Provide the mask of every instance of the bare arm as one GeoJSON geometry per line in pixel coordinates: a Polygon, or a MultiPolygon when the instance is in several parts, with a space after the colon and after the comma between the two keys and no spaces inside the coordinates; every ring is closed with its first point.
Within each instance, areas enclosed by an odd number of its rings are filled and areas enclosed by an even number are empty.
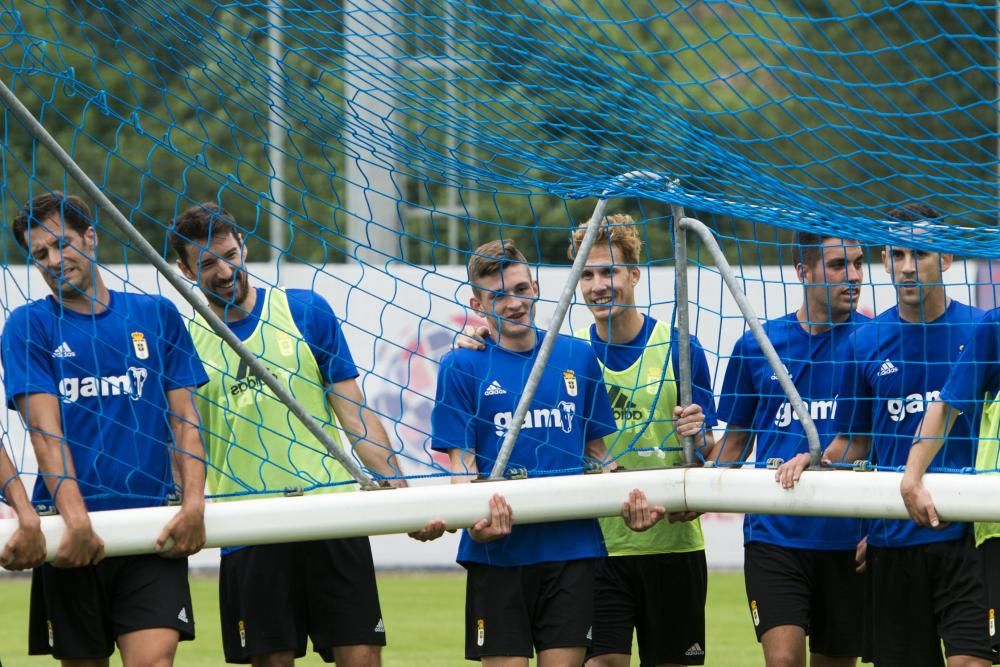
{"type": "Polygon", "coordinates": [[[946,438],[960,413],[946,402],[937,401],[930,404],[922,421],[918,426],[908,457],[900,489],[904,502],[911,517],[918,524],[935,528],[944,526],[939,519],[931,495],[923,485],[923,476],[934,458],[944,444],[946,438]]]}
{"type": "Polygon", "coordinates": [[[0,481],[3,497],[16,513],[18,520],[18,527],[0,553],[0,565],[9,570],[22,570],[39,566],[44,562],[46,553],[45,540],[41,530],[40,520],[32,505],[18,476],[14,465],[4,449],[0,447],[0,481]]]}
{"type": "Polygon", "coordinates": [[[174,438],[173,463],[180,477],[182,497],[181,509],[168,523],[157,539],[155,546],[165,557],[185,557],[199,551],[204,545],[206,540],[204,523],[205,451],[200,432],[200,418],[194,403],[193,389],[187,387],[167,391],[167,396],[170,413],[170,423],[174,438]]]}
{"type": "Polygon", "coordinates": [[[719,464],[745,461],[751,452],[747,448],[753,433],[749,428],[730,424],[725,431],[720,441],[715,444],[707,458],[719,464]]]}
{"type": "Polygon", "coordinates": [[[94,533],[86,505],[76,480],[76,473],[71,453],[65,441],[58,398],[53,394],[35,393],[17,396],[15,400],[19,412],[27,427],[40,472],[56,507],[65,524],[65,531],[52,564],[60,567],[79,567],[98,562],[103,558],[104,544],[100,537],[94,533]]]}
{"type": "Polygon", "coordinates": [[[365,406],[365,398],[355,377],[331,384],[327,394],[329,402],[358,456],[367,468],[380,477],[389,478],[392,485],[406,487],[406,481],[399,478],[401,471],[386,432],[377,414],[365,406]]]}
{"type": "MultiPolygon", "coordinates": [[[[456,448],[448,450],[451,472],[455,474],[451,478],[451,484],[461,484],[471,482],[477,472],[477,467],[474,450],[456,448]]],[[[441,537],[447,528],[446,521],[439,519],[431,519],[421,530],[408,533],[410,537],[419,541],[430,541],[441,537]]],[[[491,513],[496,511],[495,502],[491,502],[491,513]]],[[[453,528],[450,532],[454,532],[453,528]]]]}

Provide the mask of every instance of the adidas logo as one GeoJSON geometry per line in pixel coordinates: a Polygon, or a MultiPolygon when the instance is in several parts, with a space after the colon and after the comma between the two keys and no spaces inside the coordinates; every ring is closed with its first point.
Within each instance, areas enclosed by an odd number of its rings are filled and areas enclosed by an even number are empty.
{"type": "Polygon", "coordinates": [[[589,641],[592,640],[592,627],[593,626],[589,627],[586,635],[586,639],[589,641]]]}
{"type": "Polygon", "coordinates": [[[190,623],[186,611],[186,607],[182,607],[180,611],[177,616],[178,620],[184,623],[190,623]]]}
{"type": "Polygon", "coordinates": [[[66,358],[75,357],[76,353],[70,348],[66,342],[63,342],[53,351],[51,356],[54,358],[66,358]]]}
{"type": "Polygon", "coordinates": [[[380,618],[374,629],[374,633],[380,633],[385,634],[385,626],[382,618],[380,618]]]}
{"type": "Polygon", "coordinates": [[[617,422],[632,421],[636,421],[644,419],[644,414],[620,387],[611,384],[609,391],[609,399],[612,405],[614,416],[617,422]]]}
{"type": "Polygon", "coordinates": [[[696,642],[690,648],[685,651],[685,656],[704,656],[705,653],[703,648],[700,645],[700,643],[696,642]]]}
{"type": "Polygon", "coordinates": [[[881,365],[879,371],[877,375],[880,377],[886,376],[898,372],[899,369],[895,366],[892,363],[888,358],[881,365]]]}
{"type": "Polygon", "coordinates": [[[483,396],[490,396],[503,395],[509,393],[505,390],[504,390],[497,380],[494,380],[486,389],[483,396]]]}

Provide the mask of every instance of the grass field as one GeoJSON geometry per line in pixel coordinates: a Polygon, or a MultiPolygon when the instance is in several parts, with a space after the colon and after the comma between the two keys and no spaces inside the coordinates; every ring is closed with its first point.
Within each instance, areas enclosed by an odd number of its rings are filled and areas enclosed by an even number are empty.
{"type": "MultiPolygon", "coordinates": [[[[383,654],[385,667],[441,667],[468,664],[463,661],[462,618],[464,606],[464,577],[461,573],[385,572],[379,575],[380,594],[388,635],[388,645],[383,654]]],[[[746,606],[742,574],[735,572],[714,572],[709,576],[707,646],[707,664],[711,667],[750,667],[762,664],[760,649],[754,638],[746,606]]],[[[192,581],[198,639],[181,645],[176,663],[180,667],[213,667],[223,665],[216,594],[217,582],[213,575],[194,575],[192,581]]],[[[2,578],[0,582],[0,658],[4,667],[39,667],[52,664],[50,659],[26,657],[26,634],[29,582],[27,578],[2,578]]],[[[311,655],[296,664],[307,666],[324,664],[317,656],[311,655]]]]}

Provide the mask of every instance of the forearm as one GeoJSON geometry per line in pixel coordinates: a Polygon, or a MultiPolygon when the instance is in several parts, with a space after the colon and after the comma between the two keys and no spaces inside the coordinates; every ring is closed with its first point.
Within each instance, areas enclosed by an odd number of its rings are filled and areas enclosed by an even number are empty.
{"type": "Polygon", "coordinates": [[[709,458],[718,464],[731,463],[746,460],[748,452],[744,453],[751,436],[752,431],[738,427],[731,427],[726,429],[721,439],[712,449],[709,458]]]}
{"type": "Polygon", "coordinates": [[[62,438],[32,430],[30,437],[36,457],[39,471],[58,512],[66,523],[71,524],[75,523],[82,524],[89,523],[88,510],[76,479],[76,472],[72,457],[65,442],[62,438]]]}
{"type": "Polygon", "coordinates": [[[871,442],[870,438],[866,436],[852,436],[838,435],[823,452],[823,458],[833,463],[850,463],[867,458],[869,454],[871,442]]]}
{"type": "Polygon", "coordinates": [[[904,477],[914,479],[920,479],[925,473],[933,460],[944,444],[946,436],[958,415],[957,411],[945,402],[935,402],[928,408],[921,423],[917,428],[915,436],[907,458],[904,477]]]}
{"type": "Polygon", "coordinates": [[[461,483],[468,483],[472,481],[478,473],[478,469],[475,456],[475,451],[466,449],[452,449],[448,451],[451,471],[453,474],[450,482],[454,484],[461,483]]]}
{"type": "Polygon", "coordinates": [[[348,434],[355,452],[366,467],[379,476],[388,478],[401,476],[401,471],[395,453],[391,445],[387,434],[378,416],[371,410],[367,408],[362,408],[362,421],[365,428],[363,434],[348,434]]]}
{"type": "Polygon", "coordinates": [[[198,426],[186,423],[174,430],[176,446],[173,452],[175,467],[179,473],[182,497],[182,507],[196,508],[203,507],[205,502],[204,493],[206,476],[205,459],[205,452],[198,426]]]}
{"type": "Polygon", "coordinates": [[[0,449],[0,483],[2,483],[2,494],[5,501],[17,515],[20,525],[24,526],[39,524],[39,519],[12,462],[5,452],[0,449]]]}

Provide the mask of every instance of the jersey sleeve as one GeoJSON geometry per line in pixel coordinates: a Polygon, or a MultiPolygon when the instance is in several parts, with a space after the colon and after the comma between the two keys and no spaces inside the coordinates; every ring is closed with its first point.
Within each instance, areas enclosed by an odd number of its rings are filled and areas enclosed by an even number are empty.
{"type": "MultiPolygon", "coordinates": [[[[703,409],[706,427],[714,427],[718,422],[710,372],[704,348],[696,336],[690,334],[690,345],[692,380],[692,401],[703,409]]],[[[680,353],[678,345],[673,345],[671,352],[675,378],[679,367],[680,353]]]]}
{"type": "Polygon", "coordinates": [[[7,408],[16,409],[15,398],[22,395],[36,393],[44,393],[58,395],[55,370],[53,366],[52,353],[47,344],[50,340],[41,324],[33,321],[29,308],[23,307],[12,312],[5,325],[0,343],[0,351],[4,373],[4,384],[7,408]]]}
{"type": "Polygon", "coordinates": [[[475,379],[469,371],[456,362],[456,355],[451,353],[442,358],[437,382],[435,402],[431,415],[431,448],[440,452],[455,449],[476,449],[475,431],[476,409],[473,386],[475,379]]]}
{"type": "Polygon", "coordinates": [[[871,435],[873,419],[873,389],[866,375],[867,360],[859,357],[859,350],[865,346],[855,333],[850,338],[844,348],[844,358],[841,363],[835,390],[838,404],[835,425],[838,434],[847,435],[871,435]]]}
{"type": "Polygon", "coordinates": [[[585,405],[589,408],[589,414],[585,415],[585,441],[595,440],[617,432],[618,428],[615,420],[607,390],[603,380],[603,374],[596,355],[588,344],[585,348],[581,346],[582,350],[581,354],[585,360],[583,373],[587,380],[587,392],[585,405]]]}
{"type": "Polygon", "coordinates": [[[758,405],[758,393],[753,380],[752,361],[747,355],[747,337],[743,336],[738,340],[728,361],[717,413],[718,418],[732,425],[747,427],[752,426],[758,405]]]}
{"type": "Polygon", "coordinates": [[[315,358],[324,381],[331,384],[349,379],[356,378],[359,374],[343,332],[341,324],[328,302],[319,294],[310,290],[288,290],[288,302],[294,320],[315,358]]]}
{"type": "Polygon", "coordinates": [[[942,399],[965,414],[974,414],[984,399],[987,392],[994,393],[1000,390],[1000,321],[992,314],[977,325],[970,340],[950,372],[948,379],[940,394],[942,399]]]}
{"type": "Polygon", "coordinates": [[[160,339],[162,346],[164,387],[167,391],[184,387],[202,386],[209,381],[203,365],[195,349],[189,332],[176,306],[167,299],[160,299],[160,316],[161,334],[160,339]]]}

